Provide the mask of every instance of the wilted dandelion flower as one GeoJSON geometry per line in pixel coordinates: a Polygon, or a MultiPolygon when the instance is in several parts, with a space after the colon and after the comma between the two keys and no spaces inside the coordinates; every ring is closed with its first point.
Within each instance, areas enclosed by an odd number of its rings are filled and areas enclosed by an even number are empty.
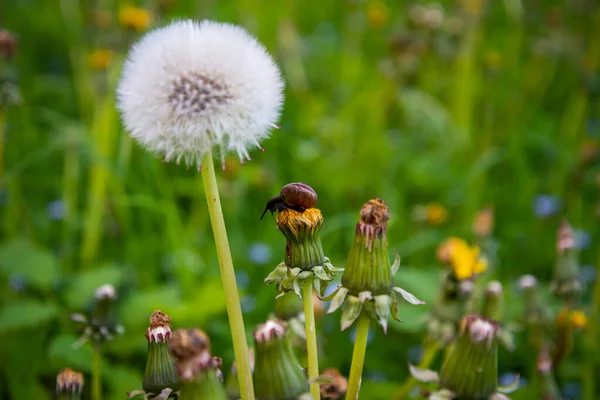
{"type": "Polygon", "coordinates": [[[176,22],[148,33],[132,48],[125,63],[118,89],[118,103],[126,128],[138,142],[152,152],[161,154],[166,161],[174,160],[199,165],[203,155],[219,146],[222,160],[227,150],[236,152],[242,161],[245,157],[250,160],[247,148],[252,145],[260,147],[260,141],[268,136],[269,130],[276,123],[279,116],[283,98],[282,94],[283,84],[278,67],[262,45],[241,27],[210,21],[195,22],[187,20],[176,22]]]}

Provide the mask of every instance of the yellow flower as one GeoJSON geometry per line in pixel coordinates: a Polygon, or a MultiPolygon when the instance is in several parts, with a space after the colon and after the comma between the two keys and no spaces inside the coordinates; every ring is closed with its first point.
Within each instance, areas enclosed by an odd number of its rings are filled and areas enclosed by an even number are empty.
{"type": "Polygon", "coordinates": [[[575,310],[571,312],[570,319],[571,326],[577,329],[582,328],[584,328],[587,324],[587,318],[584,312],[580,310],[575,310]]]}
{"type": "Polygon", "coordinates": [[[431,225],[439,225],[446,221],[448,213],[445,207],[438,203],[431,203],[426,206],[426,218],[427,222],[431,225]]]}
{"type": "Polygon", "coordinates": [[[437,256],[439,261],[444,264],[450,264],[452,258],[453,250],[455,246],[461,246],[464,241],[456,237],[451,237],[440,244],[437,249],[437,256]]]}
{"type": "Polygon", "coordinates": [[[148,10],[131,6],[124,6],[119,10],[118,17],[119,24],[123,27],[129,29],[135,30],[141,32],[149,28],[152,21],[151,15],[148,10]]]}
{"type": "Polygon", "coordinates": [[[560,326],[564,326],[568,323],[570,327],[577,329],[584,328],[587,324],[587,318],[584,312],[580,310],[574,310],[564,309],[556,316],[556,324],[560,326]]]}
{"type": "Polygon", "coordinates": [[[469,279],[475,275],[487,271],[487,260],[480,256],[480,250],[478,246],[473,247],[469,246],[466,241],[455,237],[452,237],[440,245],[437,253],[440,260],[451,267],[456,279],[461,280],[469,279]]]}
{"type": "Polygon", "coordinates": [[[88,57],[88,65],[91,69],[96,70],[102,70],[107,69],[112,62],[114,54],[111,50],[105,49],[97,49],[92,52],[88,57]]]}
{"type": "Polygon", "coordinates": [[[389,19],[389,15],[387,7],[385,4],[379,1],[371,1],[367,6],[367,18],[369,26],[373,29],[381,29],[386,26],[389,19]]]}

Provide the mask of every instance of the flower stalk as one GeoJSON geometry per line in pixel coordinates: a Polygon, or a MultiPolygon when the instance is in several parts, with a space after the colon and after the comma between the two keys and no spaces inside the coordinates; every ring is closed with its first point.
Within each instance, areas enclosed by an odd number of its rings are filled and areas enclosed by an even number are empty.
{"type": "MultiPolygon", "coordinates": [[[[307,348],[308,368],[308,375],[310,380],[315,380],[319,375],[318,355],[316,333],[316,328],[314,311],[312,287],[312,283],[310,280],[303,285],[303,301],[305,317],[305,327],[307,348]]],[[[310,392],[313,400],[320,400],[320,393],[319,382],[313,381],[310,385],[310,392]]]]}
{"type": "Polygon", "coordinates": [[[252,383],[252,375],[248,353],[248,349],[241,306],[230,248],[220,201],[212,153],[208,152],[202,158],[202,173],[210,217],[218,255],[221,278],[224,290],[229,321],[237,367],[241,399],[250,400],[254,399],[254,389],[252,383]]]}
{"type": "Polygon", "coordinates": [[[346,398],[349,400],[354,400],[358,399],[358,394],[360,389],[366,349],[370,323],[370,319],[366,316],[362,315],[358,320],[351,367],[346,398]]]}

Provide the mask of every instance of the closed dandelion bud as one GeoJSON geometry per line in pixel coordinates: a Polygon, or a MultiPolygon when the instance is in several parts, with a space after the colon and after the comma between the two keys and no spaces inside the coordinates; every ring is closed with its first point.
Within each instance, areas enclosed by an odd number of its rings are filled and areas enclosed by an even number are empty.
{"type": "Polygon", "coordinates": [[[453,391],[460,399],[485,399],[497,390],[497,347],[496,334],[498,327],[495,322],[473,315],[469,315],[463,318],[460,336],[452,352],[443,365],[440,374],[440,387],[453,391]]]}
{"type": "Polygon", "coordinates": [[[348,386],[348,380],[336,369],[327,369],[322,373],[322,377],[327,381],[324,383],[320,384],[320,393],[322,399],[327,399],[334,400],[341,399],[345,394],[347,390],[348,386]]]}
{"type": "Polygon", "coordinates": [[[159,394],[163,389],[170,388],[176,391],[177,385],[177,379],[175,369],[174,360],[169,351],[168,342],[171,336],[170,321],[170,316],[157,309],[152,315],[150,319],[151,324],[147,331],[146,336],[148,340],[148,358],[144,375],[143,388],[146,393],[159,394]]]}
{"type": "Polygon", "coordinates": [[[57,400],[80,400],[84,381],[82,373],[77,372],[71,369],[66,368],[57,375],[56,384],[56,390],[57,400]]]}
{"type": "Polygon", "coordinates": [[[393,286],[393,278],[400,265],[400,259],[397,253],[393,264],[390,263],[386,233],[388,220],[390,216],[388,208],[381,199],[374,199],[367,202],[363,207],[360,213],[360,220],[356,226],[355,237],[350,252],[342,280],[342,285],[334,294],[328,313],[332,312],[343,305],[341,326],[342,330],[348,328],[363,312],[381,325],[385,333],[387,329],[388,319],[390,315],[397,320],[397,311],[398,295],[411,304],[420,305],[425,303],[403,289],[393,286]]]}
{"type": "Polygon", "coordinates": [[[210,341],[207,335],[200,329],[180,329],[173,332],[168,343],[171,354],[176,358],[176,371],[180,382],[179,399],[184,400],[208,399],[221,400],[228,399],[220,379],[222,375],[220,370],[222,363],[221,359],[214,357],[210,354],[210,341]]]}
{"type": "Polygon", "coordinates": [[[257,400],[295,400],[308,391],[308,385],[302,369],[294,353],[287,333],[287,329],[280,320],[269,320],[265,324],[259,325],[253,334],[255,352],[254,385],[257,400]]]}
{"type": "Polygon", "coordinates": [[[314,208],[317,200],[317,195],[311,187],[303,183],[291,183],[283,187],[280,195],[273,198],[268,202],[263,215],[269,210],[273,212],[278,211],[276,218],[278,228],[286,238],[286,245],[284,255],[284,262],[280,263],[265,279],[265,284],[277,283],[277,287],[281,294],[292,290],[301,297],[301,289],[305,282],[312,282],[315,289],[320,293],[324,292],[328,284],[340,269],[334,267],[324,254],[319,233],[323,224],[323,218],[319,209],[314,208]]]}
{"type": "Polygon", "coordinates": [[[498,326],[496,322],[472,314],[464,317],[461,322],[460,335],[452,351],[443,364],[439,376],[435,371],[420,369],[410,365],[410,372],[417,379],[424,382],[439,382],[439,390],[431,395],[430,399],[493,400],[508,399],[501,393],[508,393],[515,390],[518,386],[518,376],[511,385],[504,387],[498,387],[497,380],[498,373],[497,368],[498,347],[497,342],[497,336],[498,326]]]}
{"type": "Polygon", "coordinates": [[[497,321],[499,325],[497,333],[498,341],[507,349],[511,352],[515,348],[513,331],[514,327],[509,323],[501,323],[504,316],[503,288],[501,283],[497,281],[493,281],[488,283],[485,291],[481,315],[482,317],[497,321]]]}
{"type": "Polygon", "coordinates": [[[541,350],[537,362],[537,368],[539,383],[536,387],[538,387],[539,393],[538,398],[541,400],[561,400],[562,398],[561,394],[553,375],[552,368],[552,361],[549,355],[548,346],[546,343],[541,350]]]}
{"type": "Polygon", "coordinates": [[[554,279],[552,285],[553,291],[556,296],[572,304],[576,304],[579,299],[582,289],[582,285],[580,279],[580,272],[577,251],[575,244],[574,233],[569,223],[563,219],[557,233],[557,259],[554,272],[554,279]]]}
{"type": "Polygon", "coordinates": [[[487,285],[484,296],[482,312],[482,317],[487,318],[498,321],[502,320],[503,314],[503,288],[501,283],[497,281],[492,281],[487,285]]]}
{"type": "Polygon", "coordinates": [[[77,344],[82,344],[90,340],[94,345],[98,345],[106,341],[112,340],[115,336],[124,333],[123,327],[119,324],[117,316],[117,293],[114,287],[110,283],[100,287],[96,290],[94,299],[89,313],[85,314],[73,314],[71,317],[73,321],[79,324],[82,334],[77,344]]]}
{"type": "Polygon", "coordinates": [[[14,34],[7,30],[0,29],[0,59],[4,59],[9,60],[15,55],[17,48],[18,41],[14,34]]]}

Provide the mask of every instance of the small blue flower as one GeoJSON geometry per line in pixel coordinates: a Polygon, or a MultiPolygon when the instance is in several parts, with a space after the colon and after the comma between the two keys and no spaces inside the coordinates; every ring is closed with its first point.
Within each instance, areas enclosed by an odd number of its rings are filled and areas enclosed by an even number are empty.
{"type": "Polygon", "coordinates": [[[542,194],[535,197],[533,205],[533,209],[536,216],[544,218],[556,214],[560,210],[561,206],[560,200],[555,196],[542,194]]]}
{"type": "Polygon", "coordinates": [[[55,220],[56,221],[61,220],[65,217],[65,213],[63,201],[59,199],[52,202],[47,205],[47,212],[51,220],[55,220]]]}
{"type": "Polygon", "coordinates": [[[235,273],[237,284],[240,289],[244,289],[248,287],[250,280],[249,275],[244,271],[236,271],[235,273]]]}
{"type": "Polygon", "coordinates": [[[250,295],[246,295],[241,298],[241,306],[243,313],[250,312],[256,307],[256,299],[255,297],[250,295]]]}
{"type": "Polygon", "coordinates": [[[260,242],[254,242],[250,247],[248,253],[249,258],[253,263],[261,265],[268,264],[272,257],[272,252],[270,247],[264,243],[260,242]]]}

